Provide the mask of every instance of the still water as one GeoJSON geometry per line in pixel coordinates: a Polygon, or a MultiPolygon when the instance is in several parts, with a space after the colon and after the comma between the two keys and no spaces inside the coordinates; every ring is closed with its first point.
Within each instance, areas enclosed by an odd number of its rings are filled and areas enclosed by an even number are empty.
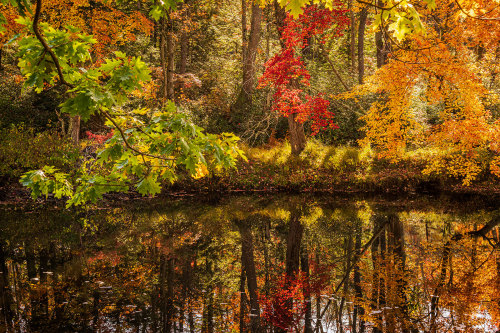
{"type": "Polygon", "coordinates": [[[0,332],[359,332],[496,332],[500,327],[500,203],[479,198],[342,198],[303,196],[282,196],[248,197],[240,196],[204,202],[198,199],[182,200],[129,201],[120,205],[73,211],[54,208],[23,209],[14,207],[0,207],[0,332]]]}

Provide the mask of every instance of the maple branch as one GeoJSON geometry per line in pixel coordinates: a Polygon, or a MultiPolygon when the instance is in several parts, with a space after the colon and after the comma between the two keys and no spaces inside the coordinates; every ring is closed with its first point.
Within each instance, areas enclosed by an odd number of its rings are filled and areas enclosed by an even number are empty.
{"type": "Polygon", "coordinates": [[[42,45],[46,53],[48,53],[53,61],[55,66],[61,83],[71,88],[75,86],[67,82],[64,78],[60,64],[57,57],[49,46],[46,41],[43,37],[39,29],[39,21],[41,12],[42,4],[42,0],[36,0],[36,6],[35,13],[33,21],[33,30],[36,37],[42,45]]]}
{"type": "Polygon", "coordinates": [[[106,118],[116,127],[120,134],[124,142],[125,146],[131,150],[132,151],[143,157],[145,156],[158,159],[170,161],[175,161],[175,158],[172,158],[160,156],[143,152],[132,146],[130,144],[127,140],[127,139],[123,130],[116,122],[113,118],[109,113],[105,111],[101,111],[106,118]]]}
{"type": "Polygon", "coordinates": [[[494,8],[487,12],[479,16],[475,16],[471,15],[467,12],[465,10],[460,4],[458,0],[455,0],[455,2],[459,8],[461,12],[465,14],[467,17],[480,20],[489,21],[500,21],[500,17],[485,18],[484,16],[490,13],[494,10],[500,6],[498,6],[494,7],[494,8]]]}
{"type": "MultiPolygon", "coordinates": [[[[39,23],[42,5],[42,0],[36,0],[36,6],[35,13],[33,21],[33,30],[37,39],[39,40],[42,45],[44,49],[44,54],[47,53],[49,54],[55,66],[59,77],[60,83],[65,85],[71,88],[75,88],[74,85],[66,81],[62,72],[62,69],[57,57],[49,46],[46,41],[43,37],[39,29],[39,23]]],[[[109,113],[105,111],[101,111],[104,115],[116,128],[120,133],[126,147],[143,157],[145,156],[158,159],[170,161],[175,161],[175,158],[171,158],[159,156],[143,152],[137,149],[130,145],[126,138],[123,130],[116,122],[109,113]]]]}

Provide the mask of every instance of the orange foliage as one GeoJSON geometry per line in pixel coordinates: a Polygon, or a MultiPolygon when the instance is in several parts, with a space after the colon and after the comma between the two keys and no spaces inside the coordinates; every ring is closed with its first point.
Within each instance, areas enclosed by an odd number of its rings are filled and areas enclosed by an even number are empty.
{"type": "Polygon", "coordinates": [[[115,1],[96,0],[97,1],[81,0],[53,0],[44,4],[43,11],[45,20],[55,28],[59,28],[68,25],[74,26],[89,34],[93,35],[98,42],[93,49],[98,59],[102,58],[105,54],[116,49],[116,47],[135,40],[137,32],[147,35],[151,34],[153,26],[151,21],[138,11],[134,11],[129,14],[116,9],[116,5],[115,1]]]}
{"type": "MultiPolygon", "coordinates": [[[[127,13],[116,9],[117,5],[115,1],[98,0],[94,1],[84,0],[52,0],[43,2],[42,13],[42,20],[48,23],[55,28],[62,28],[69,25],[76,27],[85,33],[93,35],[97,42],[93,47],[93,52],[98,62],[105,57],[107,53],[114,51],[120,46],[128,42],[136,40],[137,34],[151,35],[153,28],[153,24],[148,18],[138,11],[134,11],[127,13]]],[[[0,8],[7,20],[6,30],[0,37],[0,44],[4,43],[14,36],[14,34],[20,31],[20,26],[13,21],[19,16],[17,10],[11,6],[6,6],[0,5],[0,8]]]]}
{"type": "Polygon", "coordinates": [[[489,108],[492,104],[497,102],[491,89],[495,83],[493,78],[499,70],[497,46],[500,41],[500,27],[497,22],[468,17],[464,12],[472,13],[476,16],[483,12],[479,8],[490,11],[488,17],[500,17],[500,7],[492,7],[490,1],[480,0],[461,1],[463,11],[457,7],[454,0],[436,0],[437,9],[432,11],[422,9],[426,30],[425,35],[408,35],[401,46],[393,41],[394,50],[388,64],[379,69],[375,75],[367,80],[365,86],[358,88],[355,94],[375,93],[380,95],[379,102],[374,104],[364,117],[366,124],[366,141],[381,149],[381,156],[396,160],[409,145],[424,144],[449,153],[447,157],[437,158],[429,163],[426,173],[440,172],[461,178],[465,185],[470,184],[484,168],[481,153],[493,155],[493,161],[490,168],[494,174],[499,175],[497,168],[499,149],[499,125],[493,121],[489,108]],[[440,110],[437,123],[428,125],[420,120],[422,111],[415,108],[417,102],[440,110]]]}
{"type": "Polygon", "coordinates": [[[19,15],[17,9],[11,6],[0,5],[0,11],[4,16],[6,20],[6,24],[2,27],[5,29],[3,32],[0,32],[0,47],[11,39],[14,35],[20,31],[21,26],[14,21],[19,15]]]}

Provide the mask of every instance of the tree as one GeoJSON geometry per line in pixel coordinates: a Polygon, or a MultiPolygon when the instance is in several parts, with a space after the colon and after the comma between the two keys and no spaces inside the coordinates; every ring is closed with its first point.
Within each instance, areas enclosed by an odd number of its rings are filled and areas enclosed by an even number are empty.
{"type": "Polygon", "coordinates": [[[243,155],[235,146],[238,138],[231,134],[215,135],[205,134],[202,129],[187,121],[183,115],[176,112],[175,106],[171,103],[163,110],[136,109],[125,113],[122,108],[131,92],[141,87],[141,83],[150,80],[149,70],[139,57],[127,57],[123,52],[116,52],[114,57],[86,70],[81,69],[80,64],[90,60],[90,46],[96,42],[92,37],[79,32],[76,28],[70,26],[63,30],[57,30],[44,23],[40,23],[42,0],[37,0],[33,22],[23,17],[17,21],[25,27],[25,36],[19,42],[20,67],[27,87],[34,87],[36,91],[42,91],[46,85],[62,85],[68,87],[68,96],[61,106],[62,111],[87,121],[91,115],[98,114],[107,120],[106,125],[114,129],[113,135],[98,153],[96,159],[84,162],[71,176],[47,166],[40,170],[28,172],[21,179],[22,184],[31,188],[33,198],[53,192],[56,197],[68,197],[68,206],[98,201],[104,193],[115,191],[127,191],[133,186],[140,194],[155,194],[161,191],[160,181],[175,181],[177,169],[182,166],[195,178],[204,177],[208,172],[208,166],[217,169],[234,167],[237,156],[243,155]]]}
{"type": "Polygon", "coordinates": [[[314,37],[319,38],[319,43],[324,43],[325,39],[319,36],[328,30],[329,36],[340,36],[348,21],[345,10],[341,9],[341,4],[337,3],[338,8],[332,10],[311,6],[305,9],[303,13],[296,20],[289,13],[284,21],[283,29],[280,33],[282,50],[267,62],[265,72],[259,80],[259,87],[270,87],[275,89],[273,110],[288,119],[292,154],[297,155],[305,148],[306,141],[303,124],[306,120],[311,120],[311,127],[313,135],[323,128],[335,128],[336,126],[333,122],[333,114],[328,110],[329,102],[320,95],[313,96],[304,91],[304,88],[310,85],[310,75],[298,53],[308,45],[308,40],[314,37]]]}
{"type": "Polygon", "coordinates": [[[252,103],[252,93],[255,87],[256,65],[255,65],[258,47],[260,42],[261,34],[262,9],[257,2],[252,2],[250,33],[247,35],[246,9],[247,5],[246,0],[242,0],[242,58],[243,78],[241,88],[236,101],[232,107],[232,112],[240,116],[245,110],[249,110],[252,103]]]}
{"type": "MultiPolygon", "coordinates": [[[[395,32],[395,40],[386,34],[385,40],[391,39],[392,49],[388,63],[381,67],[373,77],[367,80],[367,84],[357,91],[362,94],[369,93],[381,94],[382,98],[374,104],[363,118],[366,122],[366,141],[380,149],[380,156],[396,160],[407,147],[424,145],[448,152],[429,160],[424,173],[441,173],[462,179],[463,184],[468,185],[479,177],[484,163],[489,164],[490,171],[498,176],[500,158],[499,121],[492,117],[491,110],[496,102],[492,98],[492,88],[496,82],[485,78],[494,66],[496,60],[499,26],[492,19],[500,14],[499,9],[480,1],[467,1],[458,6],[455,0],[436,1],[437,9],[422,7],[421,14],[427,23],[425,35],[413,32],[403,35],[395,32]],[[415,94],[430,108],[435,110],[437,120],[433,123],[423,122],[415,105],[415,94]],[[468,13],[477,4],[488,15],[473,17],[468,13]],[[482,34],[488,30],[491,34],[482,34]]],[[[389,24],[388,29],[397,31],[397,27],[389,24]]],[[[379,48],[387,43],[379,39],[379,48]]],[[[381,17],[386,15],[383,9],[378,12],[381,17]]]]}

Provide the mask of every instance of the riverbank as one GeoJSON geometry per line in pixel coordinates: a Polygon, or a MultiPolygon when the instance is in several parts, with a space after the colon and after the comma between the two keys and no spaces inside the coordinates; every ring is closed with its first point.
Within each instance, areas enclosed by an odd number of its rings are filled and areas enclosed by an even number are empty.
{"type": "MultiPolygon", "coordinates": [[[[310,142],[302,154],[297,157],[292,156],[287,142],[271,147],[254,148],[242,147],[249,161],[239,161],[237,168],[223,173],[213,172],[209,177],[194,179],[181,173],[177,182],[172,185],[166,185],[160,195],[177,197],[203,195],[208,193],[223,194],[246,193],[274,193],[355,194],[424,194],[477,195],[500,197],[500,180],[494,176],[485,173],[470,185],[465,186],[461,179],[434,173],[428,174],[424,172],[427,163],[426,154],[422,152],[409,154],[397,161],[390,161],[378,159],[370,148],[324,146],[316,142],[310,142]]],[[[29,192],[14,179],[0,187],[0,202],[21,205],[32,203],[29,192]]],[[[115,194],[107,195],[108,200],[138,200],[143,197],[134,192],[126,194],[115,194]]]]}
{"type": "Polygon", "coordinates": [[[445,172],[438,173],[425,171],[434,152],[421,150],[405,154],[399,161],[391,161],[377,158],[376,154],[369,148],[347,147],[337,147],[327,146],[313,141],[308,143],[306,149],[297,157],[291,156],[289,145],[285,142],[272,147],[254,148],[242,147],[249,161],[241,161],[236,169],[222,174],[213,174],[209,177],[196,180],[187,177],[172,186],[166,187],[168,191],[204,192],[208,191],[229,192],[284,192],[299,193],[303,192],[328,193],[432,193],[500,195],[500,178],[490,174],[487,170],[483,170],[470,185],[464,185],[463,178],[451,176],[445,172]]]}

